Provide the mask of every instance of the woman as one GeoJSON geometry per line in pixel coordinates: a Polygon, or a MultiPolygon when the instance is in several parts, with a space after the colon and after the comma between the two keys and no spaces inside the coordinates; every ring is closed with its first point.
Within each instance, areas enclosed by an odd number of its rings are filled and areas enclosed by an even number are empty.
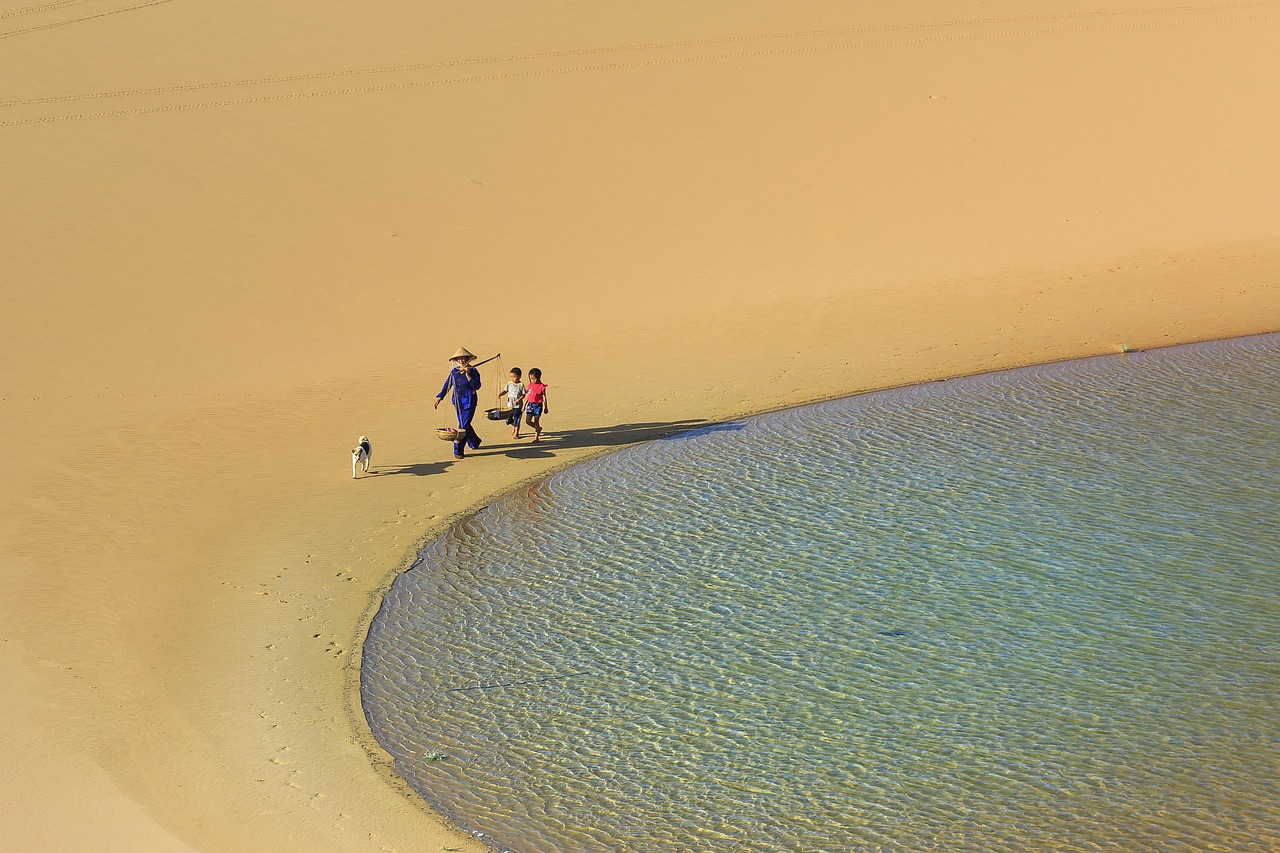
{"type": "Polygon", "coordinates": [[[464,448],[469,447],[474,450],[480,447],[481,441],[471,425],[478,405],[478,391],[482,385],[479,371],[469,365],[476,357],[464,348],[460,347],[450,360],[454,365],[447,377],[434,405],[437,409],[446,394],[452,389],[452,400],[455,406],[458,423],[458,429],[464,432],[464,439],[454,442],[454,457],[459,459],[464,458],[464,448]]]}

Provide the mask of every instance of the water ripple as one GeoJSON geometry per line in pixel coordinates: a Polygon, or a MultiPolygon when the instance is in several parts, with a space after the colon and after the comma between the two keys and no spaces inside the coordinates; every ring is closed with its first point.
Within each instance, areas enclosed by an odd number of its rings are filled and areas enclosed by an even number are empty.
{"type": "Polygon", "coordinates": [[[1062,364],[869,394],[713,427],[618,451],[522,489],[462,522],[430,546],[390,590],[366,642],[361,688],[370,725],[404,777],[435,807],[500,850],[541,851],[1280,850],[1280,585],[1280,334],[1062,364]]]}

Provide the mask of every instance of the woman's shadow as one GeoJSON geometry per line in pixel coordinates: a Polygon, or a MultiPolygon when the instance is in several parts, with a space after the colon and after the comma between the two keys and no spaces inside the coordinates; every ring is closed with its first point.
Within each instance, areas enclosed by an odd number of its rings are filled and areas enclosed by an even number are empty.
{"type": "Polygon", "coordinates": [[[451,459],[437,462],[416,463],[397,467],[381,468],[370,472],[363,476],[368,477],[399,475],[428,476],[441,473],[457,462],[451,459]]]}

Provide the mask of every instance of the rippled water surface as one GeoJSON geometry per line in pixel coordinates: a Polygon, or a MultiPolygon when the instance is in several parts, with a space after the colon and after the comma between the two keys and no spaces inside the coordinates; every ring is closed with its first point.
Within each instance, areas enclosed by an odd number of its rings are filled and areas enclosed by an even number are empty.
{"type": "Polygon", "coordinates": [[[430,546],[391,589],[366,642],[362,691],[370,724],[401,773],[431,804],[499,849],[569,853],[575,851],[1278,850],[1280,837],[1280,334],[1034,368],[867,395],[721,425],[622,451],[563,472],[495,503],[430,546]]]}

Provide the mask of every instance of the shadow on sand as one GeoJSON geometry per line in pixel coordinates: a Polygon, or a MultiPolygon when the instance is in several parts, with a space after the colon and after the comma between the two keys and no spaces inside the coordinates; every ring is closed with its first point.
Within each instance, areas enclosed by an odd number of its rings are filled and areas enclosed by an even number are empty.
{"type": "Polygon", "coordinates": [[[450,459],[437,462],[418,463],[396,467],[380,468],[371,471],[362,477],[374,477],[398,475],[428,476],[441,473],[456,463],[456,460],[450,459]]]}
{"type": "MultiPolygon", "coordinates": [[[[530,439],[522,439],[518,442],[508,439],[508,443],[489,447],[490,452],[500,452],[512,458],[550,458],[556,456],[556,451],[587,447],[620,447],[640,442],[672,437],[694,431],[727,430],[741,429],[740,425],[732,423],[722,424],[709,424],[703,419],[689,419],[677,421],[631,423],[564,431],[546,431],[539,443],[533,444],[530,439]]],[[[486,448],[482,448],[480,453],[484,453],[486,448]]]]}
{"type": "MultiPolygon", "coordinates": [[[[467,452],[467,458],[500,455],[522,459],[554,458],[559,450],[589,447],[620,447],[640,442],[671,437],[695,431],[739,430],[743,427],[738,423],[708,424],[704,419],[687,419],[675,421],[631,423],[564,431],[545,431],[539,444],[532,443],[531,435],[518,441],[507,438],[504,444],[491,439],[485,440],[480,449],[467,452]]],[[[436,462],[426,462],[376,470],[364,476],[381,476],[402,475],[425,476],[441,473],[453,465],[466,463],[449,459],[436,462]]]]}

